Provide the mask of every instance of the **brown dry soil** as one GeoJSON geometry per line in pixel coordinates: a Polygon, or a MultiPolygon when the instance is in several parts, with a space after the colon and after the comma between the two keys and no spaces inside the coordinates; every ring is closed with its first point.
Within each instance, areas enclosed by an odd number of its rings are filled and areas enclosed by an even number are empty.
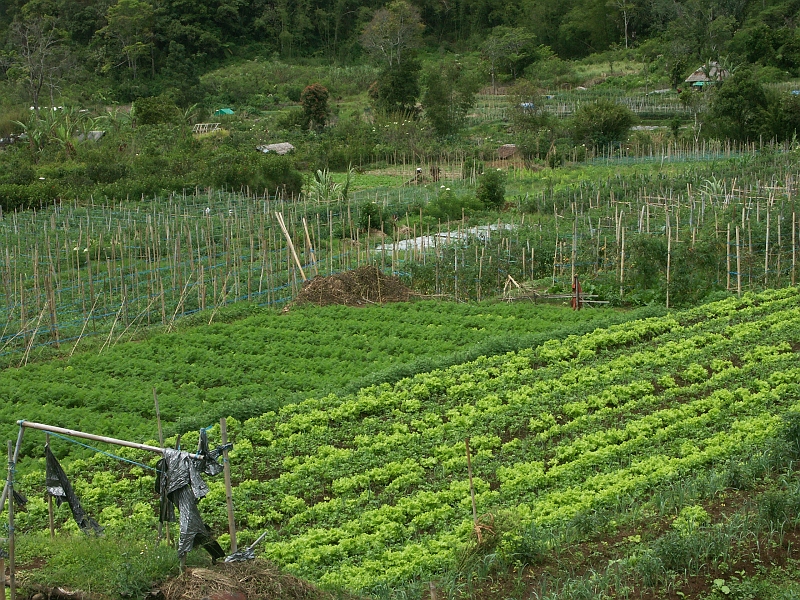
{"type": "Polygon", "coordinates": [[[290,310],[292,306],[304,304],[313,304],[321,306],[333,305],[360,306],[390,302],[403,302],[416,295],[396,277],[384,274],[375,266],[364,266],[355,270],[338,273],[328,276],[318,276],[306,282],[295,299],[284,311],[290,310]]]}

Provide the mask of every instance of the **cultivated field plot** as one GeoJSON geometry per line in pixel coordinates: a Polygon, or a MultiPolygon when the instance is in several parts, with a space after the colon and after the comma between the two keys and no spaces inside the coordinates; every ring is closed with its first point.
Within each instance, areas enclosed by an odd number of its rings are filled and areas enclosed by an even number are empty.
{"type": "MultiPolygon", "coordinates": [[[[21,418],[128,439],[149,439],[155,436],[153,390],[157,392],[167,434],[209,426],[225,415],[244,419],[294,402],[355,386],[371,377],[393,381],[405,375],[428,370],[444,359],[448,365],[484,354],[515,349],[533,338],[587,331],[606,324],[629,319],[626,313],[609,310],[572,311],[567,307],[496,303],[456,304],[431,301],[355,307],[338,306],[296,306],[284,315],[271,308],[224,309],[218,316],[220,322],[191,326],[184,322],[177,333],[153,333],[143,341],[118,345],[98,352],[80,352],[68,359],[42,362],[0,371],[3,402],[0,412],[0,432],[15,438],[14,423],[21,418]]],[[[33,436],[25,439],[24,456],[39,456],[38,440],[33,436]]],[[[77,446],[60,446],[58,453],[81,452],[77,446]]]]}
{"type": "Polygon", "coordinates": [[[272,528],[265,555],[291,571],[324,583],[364,590],[383,583],[394,584],[437,570],[454,559],[454,550],[468,541],[473,525],[464,441],[470,438],[478,515],[504,508],[515,511],[522,523],[555,524],[678,477],[753,451],[774,435],[782,414],[799,407],[797,341],[800,330],[800,292],[791,289],[723,301],[677,314],[640,321],[420,375],[397,383],[364,389],[354,396],[327,396],[243,423],[236,435],[248,439],[247,451],[236,453],[237,473],[258,476],[240,484],[236,495],[250,529],[272,528]]]}
{"type": "MultiPolygon", "coordinates": [[[[497,552],[520,557],[529,556],[534,544],[550,544],[537,533],[616,506],[640,503],[657,488],[759,455],[779,433],[783,415],[800,409],[798,346],[800,331],[800,291],[786,289],[729,299],[677,313],[643,319],[468,362],[363,389],[354,394],[329,394],[228,426],[236,446],[232,454],[235,506],[242,541],[268,531],[264,555],[284,569],[325,585],[363,591],[400,587],[414,580],[427,581],[454,564],[462,549],[474,541],[475,515],[479,525],[492,526],[492,515],[512,515],[516,527],[497,552]],[[470,441],[476,507],[473,514],[465,442],[470,441]]],[[[87,510],[105,516],[113,527],[154,527],[150,474],[98,455],[69,465],[87,510]]],[[[225,530],[225,496],[223,482],[210,480],[211,492],[201,505],[205,520],[217,531],[225,530]]],[[[46,506],[34,497],[18,527],[43,530],[46,526],[46,506]]],[[[30,464],[22,489],[40,487],[44,472],[30,464]]],[[[183,443],[190,448],[197,435],[185,435],[183,443]]]]}

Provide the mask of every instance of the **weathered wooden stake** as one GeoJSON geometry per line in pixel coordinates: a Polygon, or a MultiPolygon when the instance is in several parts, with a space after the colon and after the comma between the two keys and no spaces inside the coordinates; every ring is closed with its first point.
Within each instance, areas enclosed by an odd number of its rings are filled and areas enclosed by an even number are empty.
{"type": "Polygon", "coordinates": [[[737,294],[740,298],[742,291],[741,284],[741,261],[740,244],[740,240],[739,227],[737,226],[735,231],[736,249],[737,286],[737,294]]]}
{"type": "Polygon", "coordinates": [[[730,251],[731,233],[731,225],[729,222],[727,225],[726,248],[726,270],[727,274],[726,281],[726,291],[730,291],[731,277],[731,255],[730,251]]]}
{"type": "Polygon", "coordinates": [[[15,533],[14,510],[13,491],[15,467],[14,452],[11,439],[7,441],[8,460],[8,478],[7,482],[8,496],[8,518],[9,528],[8,543],[9,565],[9,580],[10,596],[11,600],[16,600],[15,563],[15,533]]]}
{"type": "Polygon", "coordinates": [[[468,473],[471,497],[473,516],[473,523],[477,533],[478,529],[478,523],[476,502],[474,489],[472,472],[471,455],[469,445],[469,438],[465,439],[466,452],[468,467],[468,473]]]}
{"type": "MultiPolygon", "coordinates": [[[[54,519],[53,499],[51,494],[47,492],[48,508],[48,518],[50,537],[51,541],[55,538],[54,519]]],[[[49,446],[50,436],[48,432],[45,435],[46,446],[50,447],[49,446]]]]}
{"type": "MultiPolygon", "coordinates": [[[[234,516],[232,496],[231,475],[227,448],[223,452],[223,469],[229,527],[229,531],[231,540],[231,553],[237,552],[236,532],[234,516]]],[[[226,417],[220,418],[220,425],[221,441],[223,445],[228,443],[226,417]]]]}

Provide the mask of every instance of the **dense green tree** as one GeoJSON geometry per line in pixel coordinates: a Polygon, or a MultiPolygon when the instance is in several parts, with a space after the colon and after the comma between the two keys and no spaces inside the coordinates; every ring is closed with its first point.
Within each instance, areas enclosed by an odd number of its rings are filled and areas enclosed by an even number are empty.
{"type": "Polygon", "coordinates": [[[627,107],[604,98],[591,103],[580,106],[573,117],[573,137],[576,143],[584,143],[599,146],[621,142],[626,138],[629,130],[634,121],[634,113],[627,107]]]}
{"type": "Polygon", "coordinates": [[[478,178],[478,186],[476,192],[477,199],[487,208],[494,209],[501,209],[505,201],[506,173],[499,169],[491,169],[478,178]]]}
{"type": "Polygon", "coordinates": [[[152,5],[145,0],[119,0],[116,4],[110,7],[106,14],[107,25],[97,33],[108,41],[107,50],[107,68],[113,68],[122,64],[126,64],[131,73],[131,78],[136,81],[140,60],[152,55],[153,47],[152,43],[153,37],[154,11],[152,5]]]}
{"type": "Polygon", "coordinates": [[[515,80],[518,73],[535,60],[536,56],[535,35],[523,28],[518,27],[514,28],[503,26],[499,26],[494,28],[481,45],[481,54],[488,65],[491,77],[493,90],[496,89],[496,78],[501,73],[509,73],[515,80]]]}
{"type": "Polygon", "coordinates": [[[463,126],[465,118],[468,112],[474,105],[474,99],[480,85],[479,81],[473,72],[456,58],[444,59],[440,64],[429,69],[424,76],[424,83],[425,89],[422,100],[425,116],[439,135],[446,135],[455,133],[463,126]]]}
{"type": "Polygon", "coordinates": [[[316,130],[321,130],[327,122],[330,110],[328,106],[329,92],[325,87],[318,83],[313,83],[305,88],[301,95],[300,102],[303,108],[304,118],[307,127],[316,130]]]}
{"type": "Polygon", "coordinates": [[[396,0],[384,8],[377,10],[371,21],[367,24],[362,33],[360,39],[362,45],[369,54],[379,61],[387,64],[389,68],[396,64],[400,64],[408,51],[412,50],[420,44],[420,37],[424,26],[421,20],[419,12],[416,8],[404,0],[396,0]]]}
{"type": "Polygon", "coordinates": [[[739,141],[754,140],[762,136],[769,139],[776,133],[774,119],[777,113],[777,101],[755,77],[751,69],[743,68],[738,70],[719,85],[711,99],[710,112],[713,127],[718,135],[739,141]]]}
{"type": "Polygon", "coordinates": [[[400,64],[391,67],[387,67],[382,70],[377,80],[370,89],[370,95],[377,108],[389,113],[404,113],[409,114],[414,112],[416,103],[420,95],[420,78],[421,64],[415,59],[406,59],[400,64]]]}

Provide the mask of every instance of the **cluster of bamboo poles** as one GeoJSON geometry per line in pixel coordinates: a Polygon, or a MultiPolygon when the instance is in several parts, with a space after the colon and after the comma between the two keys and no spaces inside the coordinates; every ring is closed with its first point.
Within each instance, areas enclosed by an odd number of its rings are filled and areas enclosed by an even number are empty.
{"type": "Polygon", "coordinates": [[[679,191],[632,185],[621,194],[609,189],[575,188],[567,202],[552,191],[537,198],[538,213],[509,218],[479,236],[462,221],[440,222],[434,227],[413,219],[408,204],[426,199],[427,189],[419,185],[365,194],[325,206],[300,199],[231,194],[176,196],[164,202],[55,206],[43,211],[3,215],[0,227],[0,316],[6,321],[0,340],[0,354],[23,353],[23,360],[38,345],[76,344],[87,335],[103,335],[103,348],[151,323],[171,327],[179,316],[210,309],[243,300],[266,305],[284,303],[295,295],[306,278],[372,265],[402,275],[408,264],[433,264],[433,291],[463,299],[484,297],[503,285],[499,264],[514,263],[521,277],[534,278],[544,258],[542,248],[552,243],[552,278],[556,280],[615,272],[623,297],[631,258],[625,240],[632,235],[666,235],[668,250],[666,284],[679,265],[671,264],[673,249],[682,243],[694,246],[700,237],[712,235],[725,249],[718,258],[727,289],[736,291],[795,284],[798,219],[794,210],[793,175],[782,181],[744,185],[735,181],[679,191]],[[375,232],[387,223],[360,223],[358,211],[366,200],[382,205],[384,218],[393,220],[391,238],[375,232]],[[485,283],[484,272],[496,270],[497,281],[485,283]],[[543,209],[552,201],[550,214],[543,209]]]}

